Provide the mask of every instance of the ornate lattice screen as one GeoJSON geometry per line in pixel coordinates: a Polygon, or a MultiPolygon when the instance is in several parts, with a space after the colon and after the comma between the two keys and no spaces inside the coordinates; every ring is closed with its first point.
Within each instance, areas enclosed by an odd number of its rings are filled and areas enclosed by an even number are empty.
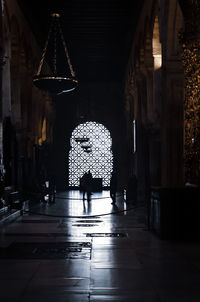
{"type": "Polygon", "coordinates": [[[113,169],[113,157],[111,149],[112,141],[109,131],[101,124],[94,122],[88,122],[78,125],[73,131],[70,141],[71,147],[69,154],[69,186],[80,186],[80,179],[83,175],[83,174],[89,170],[92,174],[93,178],[102,178],[102,183],[103,187],[110,186],[110,181],[111,173],[113,169]]]}

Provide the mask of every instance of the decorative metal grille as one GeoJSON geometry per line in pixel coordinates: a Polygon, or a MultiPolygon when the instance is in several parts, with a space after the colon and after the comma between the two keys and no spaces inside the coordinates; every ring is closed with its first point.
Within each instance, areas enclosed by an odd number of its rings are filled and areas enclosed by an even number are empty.
{"type": "Polygon", "coordinates": [[[93,178],[101,178],[103,187],[110,186],[110,181],[111,175],[113,168],[113,155],[111,150],[112,142],[111,136],[109,131],[101,124],[94,122],[88,122],[78,125],[73,131],[70,141],[71,147],[69,154],[69,186],[80,186],[80,179],[83,175],[83,174],[89,170],[92,174],[93,178]]]}

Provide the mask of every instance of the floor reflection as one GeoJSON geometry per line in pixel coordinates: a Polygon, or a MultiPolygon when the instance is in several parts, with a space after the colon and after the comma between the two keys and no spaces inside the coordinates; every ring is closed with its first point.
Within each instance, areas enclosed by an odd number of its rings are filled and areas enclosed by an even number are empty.
{"type": "MultiPolygon", "coordinates": [[[[77,190],[71,190],[64,192],[58,192],[56,195],[55,203],[46,203],[34,206],[31,210],[35,212],[33,213],[40,214],[46,216],[52,216],[61,218],[58,228],[64,232],[69,236],[78,237],[86,236],[86,234],[100,233],[100,234],[104,233],[107,234],[115,232],[114,216],[118,215],[122,216],[126,215],[127,206],[123,196],[118,193],[116,199],[116,203],[113,205],[109,190],[104,190],[101,192],[93,192],[90,201],[81,199],[83,196],[81,191],[77,190]]],[[[106,236],[101,238],[101,242],[109,242],[113,239],[106,236]]]]}
{"type": "Polygon", "coordinates": [[[178,302],[199,301],[200,294],[199,283],[199,262],[200,244],[196,242],[192,243],[182,242],[172,242],[160,240],[146,229],[146,208],[139,206],[135,208],[129,204],[126,204],[122,197],[118,197],[116,204],[112,206],[108,191],[94,193],[90,202],[83,202],[81,192],[75,191],[57,193],[56,203],[42,203],[31,209],[39,215],[31,213],[25,213],[12,223],[3,226],[0,238],[1,255],[0,262],[1,282],[0,301],[40,302],[44,301],[75,302],[101,301],[140,302],[154,302],[163,301],[178,302]],[[192,288],[192,293],[187,288],[192,288]]]}
{"type": "Polygon", "coordinates": [[[45,214],[49,215],[60,216],[71,216],[75,217],[82,216],[95,216],[107,214],[113,212],[126,210],[126,204],[121,194],[117,193],[116,203],[112,205],[112,200],[110,197],[110,190],[104,190],[100,192],[93,192],[91,196],[91,200],[83,200],[83,195],[81,191],[77,190],[71,190],[64,192],[58,192],[56,195],[55,203],[44,203],[41,208],[41,205],[34,205],[34,211],[45,214]]]}

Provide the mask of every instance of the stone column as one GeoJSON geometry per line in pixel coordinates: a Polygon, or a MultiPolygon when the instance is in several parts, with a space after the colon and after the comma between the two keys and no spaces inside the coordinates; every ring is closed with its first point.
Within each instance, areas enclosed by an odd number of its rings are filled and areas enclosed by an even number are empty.
{"type": "Polygon", "coordinates": [[[144,202],[148,198],[147,194],[149,189],[149,153],[148,134],[146,130],[147,114],[146,110],[147,106],[147,87],[146,78],[143,71],[139,71],[136,76],[136,82],[138,97],[137,120],[137,167],[138,189],[138,201],[144,202]]]}
{"type": "Polygon", "coordinates": [[[183,185],[183,120],[183,98],[184,100],[183,91],[183,79],[182,72],[180,68],[178,60],[173,62],[173,65],[168,59],[165,75],[163,79],[162,106],[161,117],[162,155],[162,185],[170,187],[179,186],[183,185]]]}
{"type": "Polygon", "coordinates": [[[2,170],[3,160],[3,129],[2,122],[3,124],[2,115],[2,103],[3,105],[2,98],[2,80],[3,66],[5,63],[3,44],[3,19],[3,13],[2,0],[0,3],[0,170],[2,170]]]}

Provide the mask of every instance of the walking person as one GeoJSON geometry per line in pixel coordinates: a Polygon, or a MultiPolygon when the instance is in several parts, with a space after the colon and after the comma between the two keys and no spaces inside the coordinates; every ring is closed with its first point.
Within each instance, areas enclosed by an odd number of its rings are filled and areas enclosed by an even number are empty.
{"type": "Polygon", "coordinates": [[[117,177],[115,172],[112,172],[111,178],[110,181],[110,196],[112,199],[112,204],[115,204],[116,203],[116,199],[117,185],[117,177]]]}
{"type": "Polygon", "coordinates": [[[87,192],[87,200],[89,201],[90,199],[92,187],[92,175],[90,171],[90,169],[88,172],[83,175],[82,180],[83,197],[83,201],[85,199],[85,195],[87,192]]]}

